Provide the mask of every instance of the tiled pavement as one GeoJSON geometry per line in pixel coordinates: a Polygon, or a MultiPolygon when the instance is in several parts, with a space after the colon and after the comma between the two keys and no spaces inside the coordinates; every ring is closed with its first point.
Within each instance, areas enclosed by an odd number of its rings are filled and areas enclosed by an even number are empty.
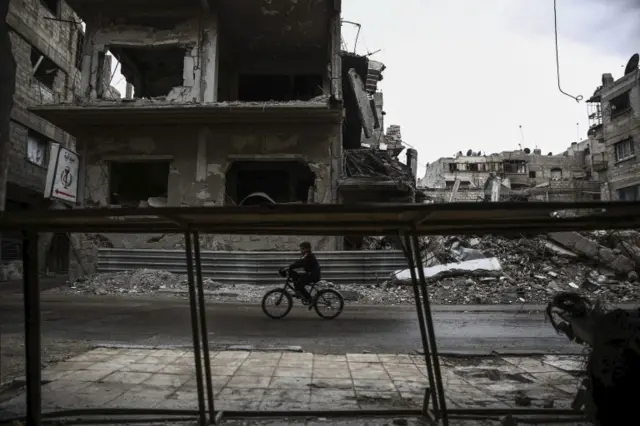
{"type": "MultiPolygon", "coordinates": [[[[427,384],[423,357],[411,355],[349,354],[341,356],[298,353],[224,351],[211,353],[211,365],[217,410],[328,410],[402,408],[419,408],[427,384]]],[[[105,407],[122,408],[163,408],[196,409],[197,399],[193,353],[182,350],[111,349],[99,348],[49,367],[43,371],[43,406],[45,411],[61,409],[105,407]]],[[[535,357],[495,357],[488,358],[442,358],[442,371],[448,403],[452,407],[511,407],[520,406],[566,408],[570,405],[580,380],[575,374],[582,365],[578,357],[555,356],[535,357]]],[[[0,416],[24,414],[24,394],[0,403],[0,416]]]]}

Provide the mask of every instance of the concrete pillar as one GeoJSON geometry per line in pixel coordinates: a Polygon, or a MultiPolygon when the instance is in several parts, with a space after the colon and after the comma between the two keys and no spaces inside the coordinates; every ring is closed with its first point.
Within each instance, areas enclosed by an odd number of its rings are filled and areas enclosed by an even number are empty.
{"type": "Polygon", "coordinates": [[[90,97],[91,84],[94,50],[95,26],[87,22],[82,55],[81,72],[81,90],[82,98],[86,100],[90,97]]]}
{"type": "Polygon", "coordinates": [[[127,82],[126,85],[125,99],[132,99],[133,95],[133,86],[131,83],[127,82]]]}
{"type": "Polygon", "coordinates": [[[203,60],[203,69],[201,89],[203,102],[217,102],[218,96],[218,78],[219,56],[218,16],[217,12],[212,12],[206,21],[204,32],[205,34],[203,47],[201,52],[203,60]]]}
{"type": "Polygon", "coordinates": [[[414,179],[417,177],[417,170],[418,166],[417,155],[418,155],[417,150],[410,148],[406,150],[406,154],[407,164],[410,167],[412,175],[414,179]]]}

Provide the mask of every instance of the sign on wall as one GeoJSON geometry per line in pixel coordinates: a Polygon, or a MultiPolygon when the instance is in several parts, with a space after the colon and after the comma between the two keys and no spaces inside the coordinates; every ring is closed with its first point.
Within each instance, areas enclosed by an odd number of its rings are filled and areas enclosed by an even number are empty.
{"type": "Polygon", "coordinates": [[[79,158],[77,154],[62,146],[58,143],[51,143],[49,162],[44,193],[44,197],[50,199],[56,199],[67,203],[71,203],[75,204],[77,202],[79,163],[79,158]]]}

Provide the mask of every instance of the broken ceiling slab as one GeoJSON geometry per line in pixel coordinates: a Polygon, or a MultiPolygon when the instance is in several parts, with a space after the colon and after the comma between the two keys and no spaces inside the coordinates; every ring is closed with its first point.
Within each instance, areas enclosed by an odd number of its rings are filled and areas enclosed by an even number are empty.
{"type": "Polygon", "coordinates": [[[78,105],[64,104],[41,106],[28,109],[33,113],[72,134],[76,129],[90,127],[105,127],[130,125],[141,126],[149,125],[156,126],[160,123],[164,125],[217,124],[282,123],[340,123],[342,116],[342,108],[334,107],[325,102],[300,101],[275,103],[229,102],[203,104],[193,103],[174,103],[163,101],[142,101],[118,102],[101,101],[78,105]]]}

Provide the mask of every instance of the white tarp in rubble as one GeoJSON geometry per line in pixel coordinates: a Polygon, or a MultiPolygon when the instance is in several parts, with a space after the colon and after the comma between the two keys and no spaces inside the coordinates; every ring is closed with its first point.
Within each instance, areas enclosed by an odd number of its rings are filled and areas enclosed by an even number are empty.
{"type": "MultiPolygon", "coordinates": [[[[489,258],[477,259],[455,263],[440,265],[436,265],[431,267],[423,268],[425,277],[428,279],[444,272],[465,271],[471,272],[480,271],[498,271],[503,270],[498,259],[494,257],[495,258],[489,258]]],[[[411,273],[410,269],[393,272],[392,277],[398,280],[411,280],[411,273]]]]}

